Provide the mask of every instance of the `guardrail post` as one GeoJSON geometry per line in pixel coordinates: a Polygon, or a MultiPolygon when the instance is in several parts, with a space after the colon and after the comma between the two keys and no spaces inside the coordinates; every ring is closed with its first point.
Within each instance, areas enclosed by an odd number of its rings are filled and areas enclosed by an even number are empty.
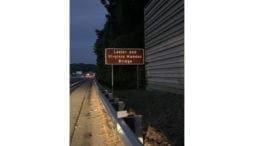
{"type": "Polygon", "coordinates": [[[143,139],[142,124],[142,117],[144,116],[140,115],[135,115],[135,133],[139,140],[142,141],[143,144],[143,139]]]}
{"type": "Polygon", "coordinates": [[[112,84],[111,82],[112,86],[112,96],[113,98],[114,86],[114,66],[112,64],[111,68],[112,66],[111,77],[112,75],[111,80],[112,84]]]}
{"type": "MultiPolygon", "coordinates": [[[[101,101],[102,101],[107,112],[111,117],[113,121],[114,125],[117,130],[119,136],[124,145],[129,146],[141,146],[142,144],[140,140],[140,139],[137,138],[135,132],[134,133],[130,128],[131,126],[126,123],[126,121],[122,120],[126,118],[118,118],[118,112],[116,111],[115,110],[109,101],[101,91],[101,90],[100,90],[101,86],[98,82],[95,81],[95,84],[97,88],[98,92],[100,96],[101,101]]],[[[122,112],[128,112],[126,111],[121,111],[124,117],[125,114],[122,112]]],[[[132,122],[132,126],[135,127],[135,124],[133,123],[132,122]]],[[[103,91],[105,91],[106,90],[102,90],[103,91]]],[[[135,120],[133,119],[132,119],[133,121],[135,120]]],[[[133,130],[135,131],[135,128],[133,130]]]]}

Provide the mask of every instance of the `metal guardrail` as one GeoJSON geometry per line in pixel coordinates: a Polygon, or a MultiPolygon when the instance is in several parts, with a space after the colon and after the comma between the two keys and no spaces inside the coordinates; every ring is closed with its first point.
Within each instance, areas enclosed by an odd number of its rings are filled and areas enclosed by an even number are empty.
{"type": "Polygon", "coordinates": [[[70,92],[74,91],[74,89],[76,89],[80,84],[81,86],[81,82],[82,84],[85,80],[86,79],[81,79],[83,80],[80,80],[76,82],[71,84],[70,87],[70,92]]]}
{"type": "Polygon", "coordinates": [[[108,113],[112,118],[113,122],[115,126],[119,136],[122,142],[125,146],[142,146],[141,142],[139,141],[133,132],[125,122],[123,119],[119,118],[117,118],[117,113],[109,101],[102,92],[101,90],[105,89],[95,80],[94,79],[94,84],[95,84],[98,90],[98,92],[105,107],[108,113]]]}
{"type": "Polygon", "coordinates": [[[72,87],[82,82],[83,81],[85,80],[82,78],[77,81],[71,84],[70,87],[72,87]]]}

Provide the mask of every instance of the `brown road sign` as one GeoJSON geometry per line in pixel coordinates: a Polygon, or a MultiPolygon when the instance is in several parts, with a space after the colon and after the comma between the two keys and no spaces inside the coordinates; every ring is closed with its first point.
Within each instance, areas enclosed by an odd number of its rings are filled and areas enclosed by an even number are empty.
{"type": "Polygon", "coordinates": [[[105,51],[105,64],[110,65],[140,65],[144,64],[144,51],[143,49],[131,48],[106,48],[105,51]]]}

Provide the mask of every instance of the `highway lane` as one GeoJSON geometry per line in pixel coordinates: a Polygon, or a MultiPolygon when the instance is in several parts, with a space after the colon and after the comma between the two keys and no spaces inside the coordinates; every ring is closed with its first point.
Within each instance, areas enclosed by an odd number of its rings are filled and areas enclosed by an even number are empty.
{"type": "Polygon", "coordinates": [[[90,146],[100,145],[113,146],[119,146],[123,145],[120,140],[115,129],[113,126],[111,119],[106,112],[104,107],[98,95],[96,87],[91,79],[88,79],[81,85],[72,92],[70,96],[70,146],[84,146],[82,145],[90,146]]]}

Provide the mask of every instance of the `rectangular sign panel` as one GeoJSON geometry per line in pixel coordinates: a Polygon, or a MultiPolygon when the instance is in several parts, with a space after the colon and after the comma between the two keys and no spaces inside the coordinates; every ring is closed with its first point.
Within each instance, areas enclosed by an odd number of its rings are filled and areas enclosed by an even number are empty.
{"type": "Polygon", "coordinates": [[[144,64],[144,51],[143,49],[129,48],[108,48],[106,49],[105,50],[105,64],[110,65],[140,65],[144,64]]]}

